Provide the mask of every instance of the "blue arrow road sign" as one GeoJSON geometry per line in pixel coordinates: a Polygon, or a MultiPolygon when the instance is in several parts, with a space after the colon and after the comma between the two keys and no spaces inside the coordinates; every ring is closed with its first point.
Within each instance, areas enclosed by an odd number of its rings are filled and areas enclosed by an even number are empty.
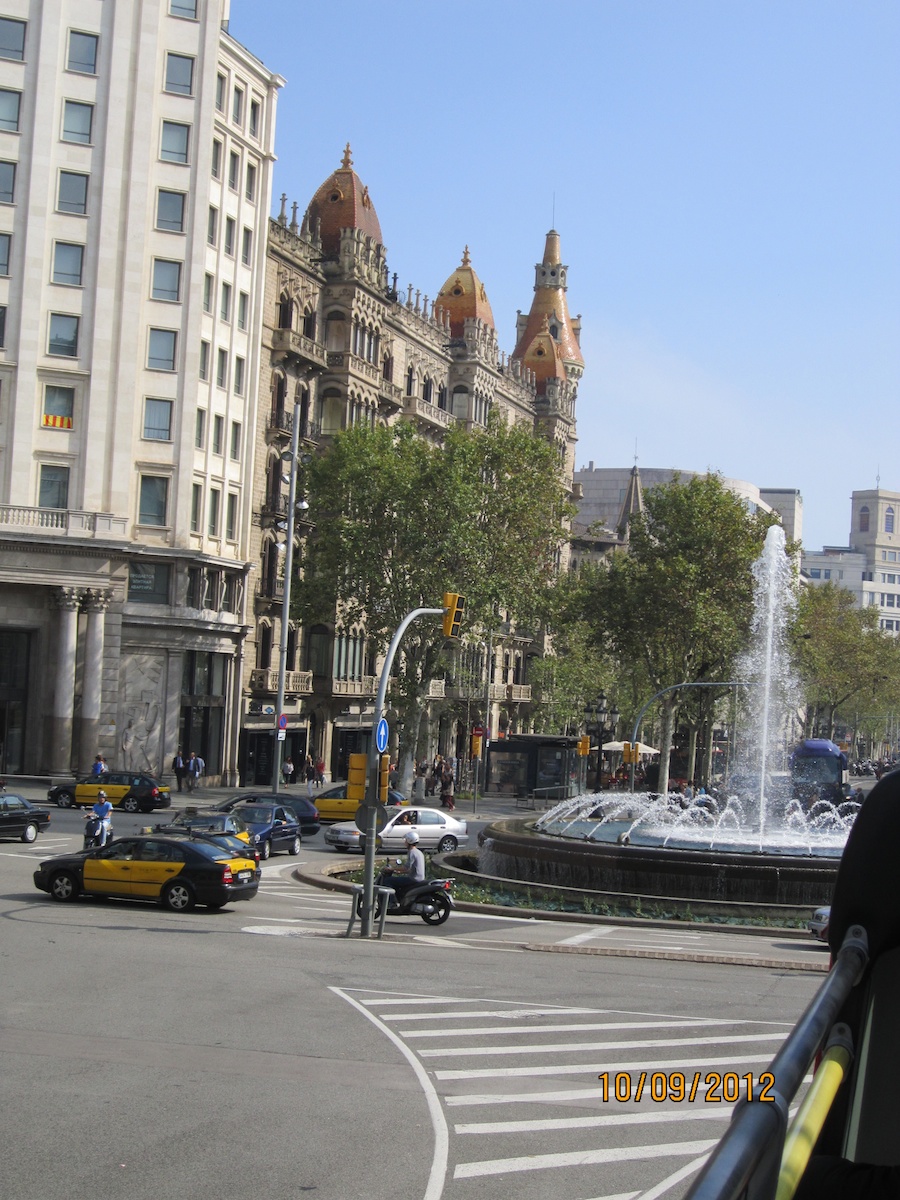
{"type": "Polygon", "coordinates": [[[375,734],[376,747],[379,754],[384,753],[388,745],[389,731],[388,722],[383,716],[379,721],[376,727],[375,734]]]}

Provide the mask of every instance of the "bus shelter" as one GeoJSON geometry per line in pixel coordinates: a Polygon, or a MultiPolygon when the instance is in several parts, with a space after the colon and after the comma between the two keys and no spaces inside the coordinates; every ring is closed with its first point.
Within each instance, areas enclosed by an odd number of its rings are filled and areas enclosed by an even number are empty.
{"type": "Polygon", "coordinates": [[[579,738],[571,736],[536,734],[514,734],[500,740],[492,741],[488,750],[485,791],[541,801],[554,801],[568,798],[586,792],[587,758],[579,754],[579,738]]]}

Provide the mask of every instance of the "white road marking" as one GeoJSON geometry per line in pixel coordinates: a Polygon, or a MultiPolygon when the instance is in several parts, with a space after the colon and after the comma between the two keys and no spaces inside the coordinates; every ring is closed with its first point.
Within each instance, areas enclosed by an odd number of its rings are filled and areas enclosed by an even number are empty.
{"type": "Polygon", "coordinates": [[[568,1129],[588,1129],[627,1125],[658,1124],[697,1120],[710,1120],[729,1121],[732,1114],[732,1106],[699,1108],[688,1106],[671,1110],[643,1112],[635,1111],[606,1114],[588,1117],[558,1118],[503,1122],[490,1122],[454,1125],[454,1132],[463,1135],[491,1135],[515,1133],[545,1132],[568,1129]]]}
{"type": "MultiPolygon", "coordinates": [[[[439,1070],[434,1072],[436,1078],[444,1080],[461,1079],[534,1077],[548,1075],[598,1075],[614,1066],[615,1072],[643,1071],[648,1069],[648,1061],[644,1061],[567,1065],[556,1064],[545,1066],[502,1068],[489,1068],[469,1070],[439,1070]]],[[[668,1068],[684,1072],[720,1066],[724,1067],[771,1061],[771,1055],[760,1054],[706,1059],[654,1061],[652,1069],[664,1071],[668,1068]]]]}
{"type": "MultiPolygon", "coordinates": [[[[698,1027],[706,1029],[715,1024],[733,1026],[739,1023],[732,1020],[724,1019],[717,1021],[694,1021],[689,1019],[670,1023],[650,1022],[623,1022],[580,1024],[572,1023],[548,1025],[511,1025],[507,1027],[492,1026],[449,1030],[405,1030],[400,1033],[408,1039],[460,1037],[463,1032],[466,1037],[477,1035],[510,1034],[593,1031],[606,1031],[632,1029],[682,1029],[698,1027]]],[[[466,1013],[465,1017],[472,1017],[472,1013],[466,1013]]],[[[398,1017],[394,1019],[411,1019],[398,1017]]]]}
{"type": "Polygon", "coordinates": [[[603,926],[582,931],[576,934],[561,940],[556,944],[563,945],[577,945],[598,938],[611,936],[621,931],[629,932],[622,927],[610,926],[603,926]]]}
{"type": "MultiPolygon", "coordinates": [[[[557,1016],[562,1012],[569,1012],[575,1015],[595,1015],[603,1010],[580,1008],[567,1009],[553,1008],[542,1008],[540,1009],[513,1009],[504,1011],[492,1009],[468,1011],[457,1015],[469,1018],[480,1018],[495,1017],[501,1019],[516,1019],[524,1017],[557,1016]]],[[[446,1021],[446,1013],[437,1012],[382,1014],[384,1020],[405,1021],[428,1020],[446,1021]]],[[[478,1001],[468,1001],[473,1003],[478,1001]]]]}
{"type": "Polygon", "coordinates": [[[631,1161],[682,1155],[696,1155],[701,1152],[706,1153],[717,1144],[717,1139],[705,1141],[681,1142],[620,1148],[587,1150],[572,1152],[526,1156],[458,1164],[454,1171],[454,1179],[472,1178],[516,1172],[631,1161]]]}
{"type": "Polygon", "coordinates": [[[508,1047],[458,1047],[446,1049],[419,1050],[421,1057],[459,1057],[468,1056],[561,1053],[604,1051],[618,1052],[623,1050],[672,1048],[682,1046],[716,1045],[781,1040],[787,1035],[773,1032],[760,1034],[743,1034],[704,1038],[654,1039],[623,1041],[555,1043],[508,1047]]]}

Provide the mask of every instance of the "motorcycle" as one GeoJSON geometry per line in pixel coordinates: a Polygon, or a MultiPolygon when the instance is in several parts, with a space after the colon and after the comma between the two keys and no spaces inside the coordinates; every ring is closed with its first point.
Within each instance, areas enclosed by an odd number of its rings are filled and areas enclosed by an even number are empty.
{"type": "MultiPolygon", "coordinates": [[[[83,849],[88,850],[100,847],[105,844],[103,838],[103,823],[101,818],[93,812],[84,813],[85,821],[83,844],[83,849]]],[[[110,824],[107,832],[106,843],[112,840],[113,834],[112,824],[110,824]]]]}
{"type": "MultiPolygon", "coordinates": [[[[431,879],[407,889],[389,901],[387,916],[419,916],[426,924],[439,925],[445,923],[455,905],[451,896],[452,879],[431,879]]],[[[375,876],[374,887],[390,887],[394,870],[387,866],[375,876]]],[[[376,893],[374,918],[380,918],[383,898],[376,893]]],[[[357,914],[362,918],[363,898],[360,894],[357,900],[357,914]]]]}

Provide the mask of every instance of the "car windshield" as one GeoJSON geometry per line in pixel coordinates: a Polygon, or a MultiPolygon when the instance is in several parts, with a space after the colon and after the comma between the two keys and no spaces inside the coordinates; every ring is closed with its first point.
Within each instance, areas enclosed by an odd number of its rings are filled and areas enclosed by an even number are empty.
{"type": "Polygon", "coordinates": [[[250,824],[266,824],[272,821],[274,813],[274,808],[263,806],[247,806],[241,808],[240,815],[243,820],[250,824]]]}

